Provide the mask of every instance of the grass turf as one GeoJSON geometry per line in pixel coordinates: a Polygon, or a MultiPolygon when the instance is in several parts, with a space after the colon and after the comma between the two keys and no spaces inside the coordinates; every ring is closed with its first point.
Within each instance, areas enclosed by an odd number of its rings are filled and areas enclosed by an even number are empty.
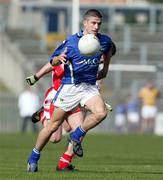
{"type": "Polygon", "coordinates": [[[42,153],[42,156],[39,163],[39,173],[27,173],[26,170],[27,158],[36,140],[36,136],[31,134],[22,135],[20,134],[0,134],[0,180],[29,180],[27,179],[36,180],[45,180],[54,179],[61,180],[59,179],[75,180],[82,179],[87,180],[91,180],[95,179],[104,180],[106,179],[111,180],[163,180],[163,137],[153,136],[149,135],[145,136],[141,135],[124,135],[88,134],[83,144],[84,152],[84,158],[75,158],[73,163],[80,171],[70,172],[56,172],[55,170],[59,157],[64,150],[64,148],[66,141],[65,137],[61,143],[54,145],[49,143],[46,147],[42,153]]]}

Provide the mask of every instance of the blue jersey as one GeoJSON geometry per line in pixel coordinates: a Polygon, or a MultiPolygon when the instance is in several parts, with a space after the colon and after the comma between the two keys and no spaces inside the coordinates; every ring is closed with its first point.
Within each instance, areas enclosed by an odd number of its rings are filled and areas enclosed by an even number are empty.
{"type": "Polygon", "coordinates": [[[138,101],[131,101],[133,102],[128,102],[127,107],[127,112],[138,112],[139,110],[139,106],[138,101]]]}
{"type": "Polygon", "coordinates": [[[67,54],[66,62],[64,67],[65,73],[63,78],[62,81],[63,84],[73,84],[71,83],[77,84],[85,82],[86,83],[93,84],[93,86],[96,82],[96,78],[100,59],[103,54],[107,54],[110,50],[111,46],[111,38],[105,35],[100,34],[96,34],[99,39],[101,47],[101,50],[98,52],[93,56],[85,56],[81,54],[80,53],[78,47],[78,43],[83,34],[82,30],[80,32],[70,36],[56,49],[50,58],[50,60],[59,55],[63,52],[66,47],[67,51],[66,56],[67,54]]]}
{"type": "Polygon", "coordinates": [[[115,109],[116,113],[117,114],[125,114],[126,112],[126,105],[124,104],[118,104],[116,107],[116,111],[115,109]]]}

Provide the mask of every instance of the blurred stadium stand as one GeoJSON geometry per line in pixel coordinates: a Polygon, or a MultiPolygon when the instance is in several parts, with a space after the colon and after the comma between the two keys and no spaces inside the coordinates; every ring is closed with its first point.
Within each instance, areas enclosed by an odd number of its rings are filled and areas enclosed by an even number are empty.
{"type": "MultiPolygon", "coordinates": [[[[19,1],[14,1],[18,4],[11,3],[0,3],[0,8],[2,5],[6,8],[0,21],[0,27],[1,31],[0,38],[0,59],[1,63],[0,84],[0,118],[0,131],[18,131],[19,124],[19,120],[17,108],[17,97],[25,85],[25,77],[34,73],[43,65],[46,63],[52,50],[64,39],[67,34],[71,34],[71,7],[70,1],[64,2],[59,2],[55,3],[51,1],[47,1],[47,3],[38,3],[35,1],[19,1]],[[49,20],[47,18],[54,18],[57,23],[49,26],[46,22],[49,20]],[[12,115],[4,110],[9,108],[12,115]],[[54,11],[54,13],[52,17],[48,13],[54,11]],[[15,17],[10,13],[16,11],[15,17]]],[[[112,60],[111,64],[124,64],[149,65],[162,66],[163,48],[163,29],[162,22],[157,23],[163,13],[163,5],[159,6],[155,5],[127,5],[108,6],[100,4],[93,5],[88,3],[81,4],[80,14],[82,14],[86,9],[94,7],[104,11],[104,23],[102,27],[103,32],[109,34],[117,46],[117,54],[112,60]],[[146,12],[147,20],[144,17],[145,22],[136,22],[133,16],[135,12],[139,13],[146,12]],[[133,22],[127,22],[127,17],[131,15],[133,11],[132,17],[133,22]],[[111,18],[115,19],[118,17],[117,23],[111,21],[111,18]],[[119,18],[119,14],[121,14],[123,18],[119,18]],[[156,18],[156,12],[159,17],[156,18]],[[123,22],[125,16],[126,20],[123,22]]],[[[130,72],[126,71],[110,71],[108,76],[104,81],[104,85],[103,90],[105,98],[114,106],[118,103],[119,99],[125,98],[130,94],[136,95],[139,88],[149,79],[154,80],[160,89],[163,90],[163,84],[162,80],[163,74],[162,70],[157,72],[138,72],[136,71],[130,72]]],[[[42,97],[44,90],[50,86],[50,75],[42,79],[38,84],[40,96],[42,97]]],[[[109,123],[112,121],[105,121],[102,125],[101,124],[97,130],[108,131],[109,123]]],[[[159,110],[162,111],[163,99],[161,99],[159,105],[159,110]]],[[[113,119],[114,115],[114,111],[109,118],[113,119]]]]}

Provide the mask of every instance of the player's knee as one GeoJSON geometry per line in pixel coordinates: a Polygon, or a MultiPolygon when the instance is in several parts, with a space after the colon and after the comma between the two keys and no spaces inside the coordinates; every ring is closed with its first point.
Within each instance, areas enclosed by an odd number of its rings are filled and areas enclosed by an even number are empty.
{"type": "Polygon", "coordinates": [[[47,125],[46,127],[50,133],[52,133],[56,131],[59,127],[60,125],[58,121],[54,122],[52,122],[47,125]]]}
{"type": "Polygon", "coordinates": [[[59,143],[61,141],[61,137],[57,136],[53,137],[51,137],[50,140],[51,143],[59,143]]]}
{"type": "Polygon", "coordinates": [[[98,112],[94,115],[96,116],[96,120],[99,122],[105,119],[107,115],[107,111],[105,110],[103,111],[98,112]]]}
{"type": "Polygon", "coordinates": [[[66,132],[70,132],[72,129],[69,127],[64,127],[64,129],[66,132]]]}

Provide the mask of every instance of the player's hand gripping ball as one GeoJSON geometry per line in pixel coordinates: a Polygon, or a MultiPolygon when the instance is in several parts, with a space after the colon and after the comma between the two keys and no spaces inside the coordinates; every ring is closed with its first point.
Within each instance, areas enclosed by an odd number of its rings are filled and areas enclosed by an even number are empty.
{"type": "Polygon", "coordinates": [[[100,43],[98,37],[93,34],[85,34],[87,35],[83,35],[80,39],[78,43],[78,47],[81,54],[87,56],[92,56],[96,54],[100,49],[100,43]]]}

